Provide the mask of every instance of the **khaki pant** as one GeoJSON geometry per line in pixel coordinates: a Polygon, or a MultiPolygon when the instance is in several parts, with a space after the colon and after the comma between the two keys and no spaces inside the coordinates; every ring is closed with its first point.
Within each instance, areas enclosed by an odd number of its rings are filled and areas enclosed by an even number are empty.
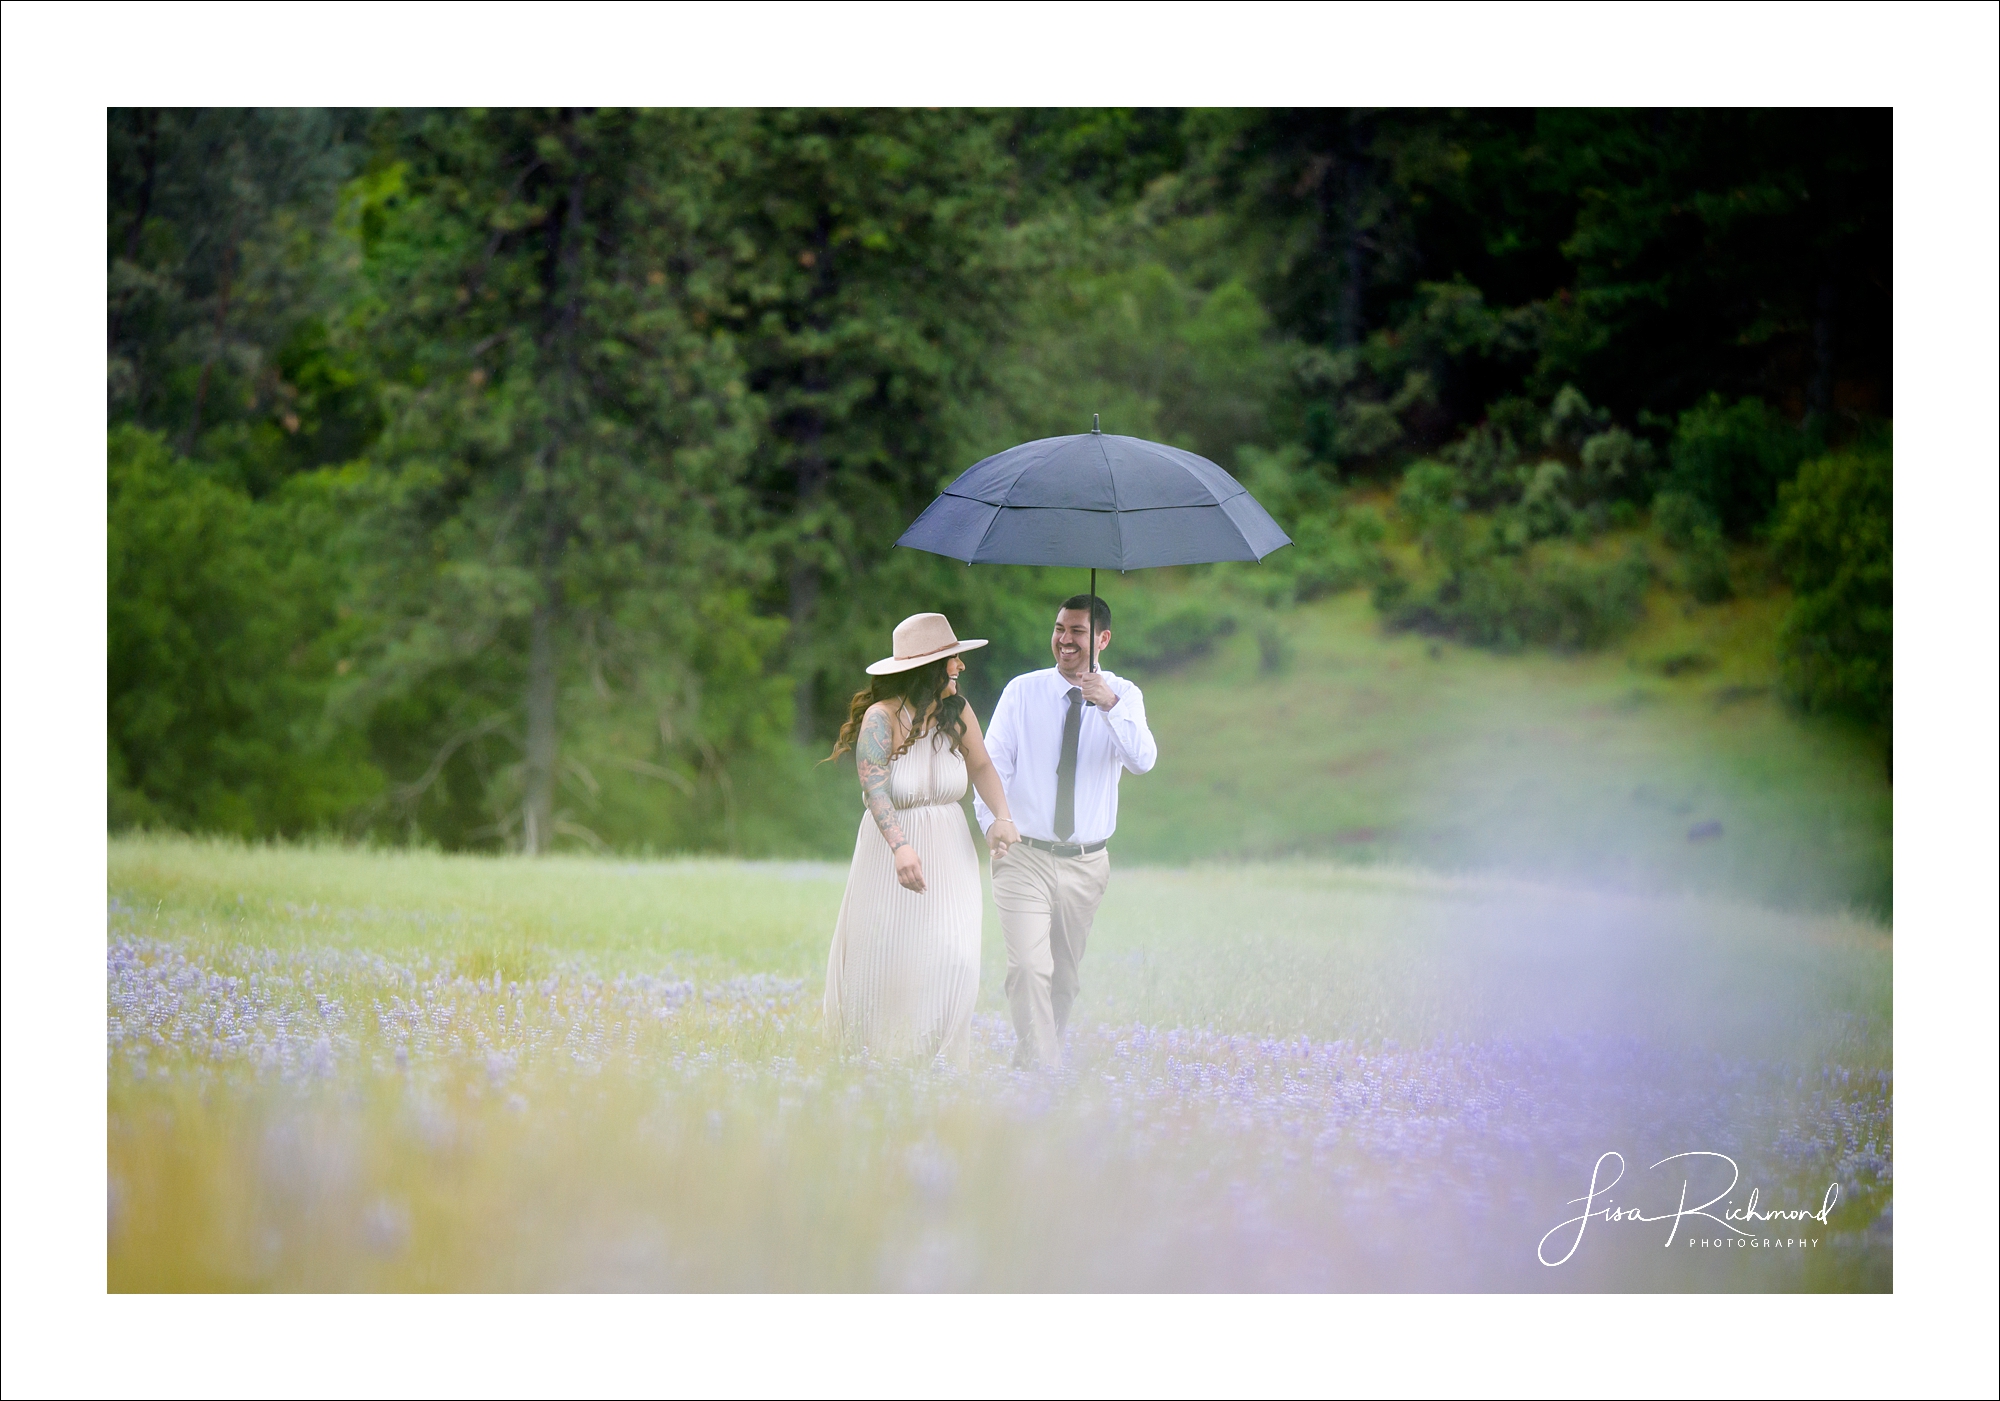
{"type": "Polygon", "coordinates": [[[1110,870],[1108,849],[1071,859],[1044,852],[1022,843],[993,865],[992,885],[1007,948],[1008,964],[1005,987],[1019,1041],[1015,1063],[1022,1065],[1052,1064],[1059,1058],[1062,1034],[1078,989],[1078,969],[1098,905],[1107,889],[1110,870]]]}

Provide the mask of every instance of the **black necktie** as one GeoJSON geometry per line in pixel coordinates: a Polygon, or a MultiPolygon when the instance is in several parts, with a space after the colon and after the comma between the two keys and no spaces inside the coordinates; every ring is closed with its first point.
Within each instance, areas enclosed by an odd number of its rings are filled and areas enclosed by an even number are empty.
{"type": "Polygon", "coordinates": [[[1082,694],[1079,688],[1073,687],[1067,691],[1068,708],[1065,715],[1057,777],[1054,829],[1057,841],[1067,841],[1075,829],[1075,782],[1080,731],[1082,694]]]}

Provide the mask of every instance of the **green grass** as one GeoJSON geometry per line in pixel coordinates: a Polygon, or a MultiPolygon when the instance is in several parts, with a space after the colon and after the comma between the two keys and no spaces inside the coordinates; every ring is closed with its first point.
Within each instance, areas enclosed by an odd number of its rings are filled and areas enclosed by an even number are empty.
{"type": "Polygon", "coordinates": [[[499,858],[339,846],[245,846],[230,839],[113,838],[110,865],[111,892],[133,906],[154,933],[211,953],[238,947],[366,951],[397,957],[421,957],[471,976],[533,977],[561,961],[610,970],[654,967],[664,960],[693,976],[757,971],[799,976],[824,963],[831,910],[838,902],[844,871],[823,862],[740,862],[699,858],[650,862],[558,856],[531,863],[499,858]]]}
{"type": "Polygon", "coordinates": [[[817,1032],[817,995],[844,869],[823,863],[491,858],[123,837],[111,843],[110,1279],[113,1289],[1396,1289],[1866,1289],[1886,1287],[1890,941],[1868,917],[1308,860],[1151,868],[1120,860],[1087,958],[1070,1074],[1052,1081],[1006,1073],[998,942],[989,905],[980,1044],[970,1078],[842,1060],[817,1032]],[[1561,1272],[1534,1262],[1535,1239],[1566,1214],[1597,1153],[1616,1147],[1637,1166],[1692,1147],[1732,1153],[1770,1201],[1812,1200],[1837,1178],[1847,1193],[1818,1252],[1684,1254],[1609,1226],[1561,1272]]]}

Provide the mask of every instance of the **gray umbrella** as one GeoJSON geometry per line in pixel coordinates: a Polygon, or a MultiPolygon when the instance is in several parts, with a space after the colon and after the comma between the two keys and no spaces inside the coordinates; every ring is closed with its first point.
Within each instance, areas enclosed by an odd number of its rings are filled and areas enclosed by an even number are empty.
{"type": "Polygon", "coordinates": [[[1091,433],[1030,441],[983,459],[951,483],[895,543],[972,563],[1089,567],[1094,598],[1096,569],[1131,569],[1206,562],[1257,561],[1292,540],[1234,477],[1206,458],[1173,446],[1099,431],[1095,414],[1091,433]]]}

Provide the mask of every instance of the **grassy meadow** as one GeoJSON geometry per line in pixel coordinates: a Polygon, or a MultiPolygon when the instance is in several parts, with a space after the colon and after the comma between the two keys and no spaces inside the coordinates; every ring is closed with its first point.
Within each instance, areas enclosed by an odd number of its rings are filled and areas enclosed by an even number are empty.
{"type": "Polygon", "coordinates": [[[129,838],[113,841],[110,871],[110,1283],[113,1290],[914,1289],[1885,1289],[1890,1162],[1889,937],[1867,918],[1313,863],[1120,869],[1094,938],[1070,1068],[1053,1077],[1004,1070],[1011,1034],[988,976],[970,1075],[840,1059],[817,1033],[821,962],[844,872],[833,864],[463,857],[129,838]],[[1765,1206],[1820,1206],[1830,1181],[1843,1195],[1810,1246],[1693,1247],[1723,1231],[1600,1222],[1561,1266],[1537,1263],[1537,1242],[1571,1214],[1603,1152],[1622,1152],[1634,1184],[1616,1203],[1670,1210],[1680,1179],[1641,1170],[1674,1152],[1727,1152],[1765,1206]]]}

